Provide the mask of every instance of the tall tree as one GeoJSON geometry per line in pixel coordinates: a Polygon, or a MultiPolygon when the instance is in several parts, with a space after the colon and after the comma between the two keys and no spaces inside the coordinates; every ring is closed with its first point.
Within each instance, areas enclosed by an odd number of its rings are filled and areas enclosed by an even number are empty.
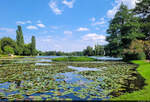
{"type": "Polygon", "coordinates": [[[137,15],[138,13],[141,18],[146,18],[150,16],[150,0],[139,0],[138,4],[137,2],[136,5],[136,7],[135,7],[134,11],[137,15]]]}
{"type": "Polygon", "coordinates": [[[36,55],[36,41],[35,36],[32,36],[31,43],[31,55],[36,55]]]}
{"type": "Polygon", "coordinates": [[[122,56],[123,49],[128,48],[129,48],[130,44],[131,44],[132,40],[142,38],[145,36],[140,32],[140,24],[138,22],[138,18],[134,16],[132,12],[123,4],[121,4],[120,8],[117,13],[116,13],[114,18],[110,21],[109,29],[107,31],[108,35],[109,34],[111,35],[107,37],[107,41],[110,43],[108,45],[110,49],[110,55],[113,56],[122,56]]]}
{"type": "Polygon", "coordinates": [[[29,43],[30,44],[25,44],[24,46],[23,55],[24,55],[28,56],[31,55],[31,44],[29,43]]]}
{"type": "Polygon", "coordinates": [[[141,32],[145,34],[145,36],[146,36],[144,40],[149,40],[150,38],[150,0],[139,0],[139,1],[136,5],[135,9],[133,10],[136,14],[136,15],[140,17],[141,32]]]}
{"type": "Polygon", "coordinates": [[[0,42],[0,54],[2,54],[1,43],[1,39],[0,42]]]}
{"type": "Polygon", "coordinates": [[[24,43],[24,39],[22,29],[20,25],[19,25],[17,30],[16,33],[17,33],[16,38],[17,47],[17,51],[19,55],[23,54],[24,43]]]}
{"type": "Polygon", "coordinates": [[[93,48],[89,46],[87,46],[86,50],[85,48],[83,52],[84,54],[84,55],[88,56],[92,56],[93,54],[93,48]]]}
{"type": "Polygon", "coordinates": [[[100,45],[97,44],[96,46],[95,44],[94,53],[95,56],[104,55],[104,47],[100,45]]]}

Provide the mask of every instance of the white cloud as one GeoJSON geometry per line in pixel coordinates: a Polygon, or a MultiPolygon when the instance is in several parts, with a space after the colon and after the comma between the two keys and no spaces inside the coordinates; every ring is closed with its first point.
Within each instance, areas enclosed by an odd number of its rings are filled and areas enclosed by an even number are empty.
{"type": "Polygon", "coordinates": [[[61,2],[70,8],[73,8],[73,6],[75,2],[75,0],[70,1],[64,0],[61,2]]]}
{"type": "Polygon", "coordinates": [[[90,29],[81,27],[76,30],[78,31],[90,31],[88,30],[90,29]]]}
{"type": "Polygon", "coordinates": [[[31,26],[27,26],[26,28],[32,30],[32,29],[36,30],[39,29],[35,26],[29,25],[31,26]]]}
{"type": "Polygon", "coordinates": [[[16,24],[19,25],[29,24],[33,23],[29,20],[27,21],[17,21],[16,24]]]}
{"type": "Polygon", "coordinates": [[[130,9],[134,8],[136,6],[136,2],[138,2],[138,0],[115,0],[115,5],[112,9],[108,10],[107,15],[108,18],[113,18],[116,13],[118,10],[122,2],[124,4],[130,9]]]}
{"type": "Polygon", "coordinates": [[[48,5],[49,5],[49,6],[56,15],[61,15],[62,14],[62,10],[58,8],[58,6],[56,0],[51,0],[48,5]]]}
{"type": "Polygon", "coordinates": [[[94,29],[99,30],[101,29],[97,27],[94,29]]]}
{"type": "Polygon", "coordinates": [[[41,23],[36,25],[39,26],[41,28],[45,28],[45,25],[41,23]]]}
{"type": "Polygon", "coordinates": [[[100,18],[97,22],[95,19],[95,22],[92,22],[93,27],[94,26],[98,25],[102,25],[106,23],[105,19],[104,18],[100,18]]]}
{"type": "Polygon", "coordinates": [[[90,21],[95,22],[96,18],[95,17],[92,17],[91,19],[90,17],[90,21]]]}
{"type": "Polygon", "coordinates": [[[12,28],[0,28],[0,33],[3,34],[1,33],[8,34],[15,34],[15,32],[16,30],[12,28]]]}
{"type": "Polygon", "coordinates": [[[67,52],[76,51],[81,51],[88,46],[88,44],[80,41],[81,40],[72,40],[74,39],[63,40],[63,38],[61,37],[57,38],[53,36],[39,36],[36,41],[37,43],[37,49],[44,51],[63,51],[67,52]],[[46,45],[48,46],[45,46],[46,45]]]}
{"type": "Polygon", "coordinates": [[[87,41],[96,43],[100,43],[102,45],[107,44],[106,40],[106,36],[97,34],[95,33],[90,33],[88,34],[87,34],[83,36],[82,35],[82,39],[83,41],[87,41]]]}
{"type": "Polygon", "coordinates": [[[64,31],[64,34],[68,35],[72,35],[72,31],[64,31]]]}
{"type": "Polygon", "coordinates": [[[103,35],[99,35],[95,33],[90,33],[88,34],[83,36],[82,39],[86,41],[90,40],[94,40],[92,41],[97,40],[105,40],[107,38],[103,35]]]}

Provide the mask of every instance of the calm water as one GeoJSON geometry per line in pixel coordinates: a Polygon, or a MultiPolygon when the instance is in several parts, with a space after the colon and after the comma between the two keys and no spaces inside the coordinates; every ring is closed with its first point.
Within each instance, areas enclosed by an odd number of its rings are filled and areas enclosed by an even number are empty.
{"type": "MultiPolygon", "coordinates": [[[[60,81],[65,81],[68,85],[70,84],[74,84],[74,83],[78,85],[77,87],[73,87],[73,90],[77,92],[79,92],[80,89],[85,88],[87,84],[91,84],[89,83],[94,81],[93,80],[89,80],[85,78],[81,75],[76,73],[76,72],[87,71],[99,71],[101,70],[96,68],[80,67],[68,66],[68,68],[70,68],[76,71],[71,72],[61,73],[59,73],[53,77],[59,82],[60,81]],[[62,76],[64,78],[57,78],[58,76],[62,76]]],[[[15,63],[16,64],[33,63],[36,65],[34,66],[49,66],[53,65],[50,63],[52,62],[51,59],[52,58],[65,57],[63,56],[38,56],[36,57],[30,57],[17,59],[5,60],[1,60],[0,63],[1,61],[1,66],[6,65],[6,63],[9,67],[9,64],[15,63]]],[[[4,82],[6,83],[0,83],[0,93],[5,93],[6,96],[13,94],[19,93],[15,91],[14,91],[10,93],[5,92],[4,89],[8,89],[12,83],[8,82],[4,82]]],[[[81,98],[80,98],[76,96],[72,93],[69,94],[60,96],[58,96],[56,97],[63,98],[70,98],[74,100],[82,100],[81,98]]],[[[27,99],[31,96],[40,96],[41,94],[44,95],[50,95],[52,98],[53,94],[54,93],[48,92],[44,93],[36,93],[29,96],[25,95],[24,94],[25,99],[27,99]]],[[[121,58],[102,57],[96,57],[92,56],[92,58],[94,58],[104,60],[121,60],[121,58]]],[[[102,98],[100,98],[94,99],[93,97],[93,100],[102,100],[102,98]]],[[[88,98],[89,97],[85,97],[83,100],[87,100],[88,98]]],[[[104,96],[106,97],[102,97],[105,99],[105,98],[107,99],[110,97],[104,96]]],[[[63,90],[59,90],[63,92],[65,90],[61,89],[63,90]]],[[[36,69],[34,70],[38,70],[40,69],[36,69]]],[[[102,91],[100,88],[98,89],[102,91]]],[[[44,97],[43,100],[45,100],[44,97]]],[[[42,71],[41,68],[40,70],[42,71]]],[[[1,98],[0,100],[1,102],[1,98]]],[[[61,88],[61,85],[60,86],[61,88]]]]}

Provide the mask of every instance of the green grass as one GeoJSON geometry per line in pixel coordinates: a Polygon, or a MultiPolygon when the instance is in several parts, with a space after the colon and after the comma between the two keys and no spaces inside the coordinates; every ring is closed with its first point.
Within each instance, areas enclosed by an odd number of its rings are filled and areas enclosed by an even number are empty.
{"type": "Polygon", "coordinates": [[[98,61],[96,59],[87,57],[61,57],[59,58],[53,58],[52,61],[65,61],[63,62],[70,61],[98,61]]]}
{"type": "Polygon", "coordinates": [[[143,77],[144,77],[146,85],[142,90],[136,91],[132,93],[127,93],[123,95],[112,99],[113,100],[139,100],[137,101],[145,100],[143,101],[148,100],[150,100],[150,63],[149,63],[145,61],[141,61],[143,60],[139,61],[132,61],[132,63],[140,65],[139,66],[137,69],[137,70],[142,76],[143,77]]]}

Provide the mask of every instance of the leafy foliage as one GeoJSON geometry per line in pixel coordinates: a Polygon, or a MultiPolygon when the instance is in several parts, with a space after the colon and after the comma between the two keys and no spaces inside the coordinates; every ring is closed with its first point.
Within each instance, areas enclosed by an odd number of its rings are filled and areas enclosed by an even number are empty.
{"type": "Polygon", "coordinates": [[[119,56],[123,54],[123,49],[129,48],[130,45],[133,40],[143,38],[144,36],[140,31],[140,24],[138,22],[138,18],[134,16],[132,12],[127,8],[128,7],[122,4],[120,7],[119,11],[116,14],[114,18],[110,21],[110,25],[108,30],[107,31],[108,35],[109,34],[111,35],[107,37],[107,41],[109,42],[109,47],[111,52],[110,53],[111,56],[119,55],[119,56]]]}
{"type": "Polygon", "coordinates": [[[23,51],[23,55],[29,56],[30,54],[31,56],[31,44],[25,44],[24,47],[23,51]]]}
{"type": "Polygon", "coordinates": [[[31,45],[31,55],[36,55],[36,45],[35,36],[32,36],[31,42],[32,40],[31,45]]]}
{"type": "Polygon", "coordinates": [[[18,26],[18,28],[16,32],[16,41],[15,41],[9,37],[3,37],[0,41],[0,54],[9,54],[24,55],[28,55],[26,56],[32,55],[36,55],[37,53],[36,46],[35,48],[36,44],[34,35],[32,38],[32,43],[30,44],[24,44],[24,39],[22,30],[21,26],[18,26]]]}
{"type": "Polygon", "coordinates": [[[86,54],[88,56],[92,56],[93,54],[93,48],[89,46],[88,45],[86,49],[84,49],[83,53],[86,57],[86,54]]]}
{"type": "MultiPolygon", "coordinates": [[[[1,39],[1,48],[4,54],[5,53],[6,49],[11,49],[11,50],[14,50],[12,52],[16,52],[16,44],[15,41],[8,37],[5,37],[1,39]],[[9,45],[9,48],[8,48],[9,45]],[[10,47],[12,47],[10,48],[10,47]],[[7,46],[7,47],[6,46],[7,46]],[[5,48],[6,47],[6,48],[5,48]]],[[[8,50],[7,50],[8,51],[8,50]]]]}
{"type": "Polygon", "coordinates": [[[21,26],[18,26],[18,28],[16,32],[17,33],[16,38],[17,47],[17,51],[18,55],[19,55],[23,54],[24,44],[24,39],[22,30],[21,26]]]}
{"type": "Polygon", "coordinates": [[[95,45],[94,54],[96,56],[103,56],[104,54],[104,47],[100,45],[95,45]]]}
{"type": "Polygon", "coordinates": [[[13,48],[9,46],[5,46],[4,49],[5,54],[14,54],[14,49],[13,48]]]}
{"type": "Polygon", "coordinates": [[[142,40],[134,40],[131,42],[131,46],[130,44],[129,49],[124,49],[124,60],[137,60],[135,59],[139,60],[142,60],[146,58],[146,56],[144,52],[144,45],[142,40]]]}
{"type": "Polygon", "coordinates": [[[107,37],[107,41],[110,43],[106,46],[107,51],[107,55],[114,56],[123,56],[124,58],[124,60],[141,59],[145,59],[145,55],[148,59],[149,57],[149,51],[148,53],[149,47],[149,42],[145,42],[145,44],[144,45],[144,41],[149,39],[150,37],[150,28],[149,30],[150,24],[150,2],[149,0],[141,0],[138,4],[137,2],[136,8],[132,10],[130,10],[123,4],[121,5],[119,10],[115,15],[115,16],[110,22],[109,28],[107,31],[108,35],[109,34],[111,35],[107,37]],[[143,41],[140,41],[141,40],[143,41]]]}

